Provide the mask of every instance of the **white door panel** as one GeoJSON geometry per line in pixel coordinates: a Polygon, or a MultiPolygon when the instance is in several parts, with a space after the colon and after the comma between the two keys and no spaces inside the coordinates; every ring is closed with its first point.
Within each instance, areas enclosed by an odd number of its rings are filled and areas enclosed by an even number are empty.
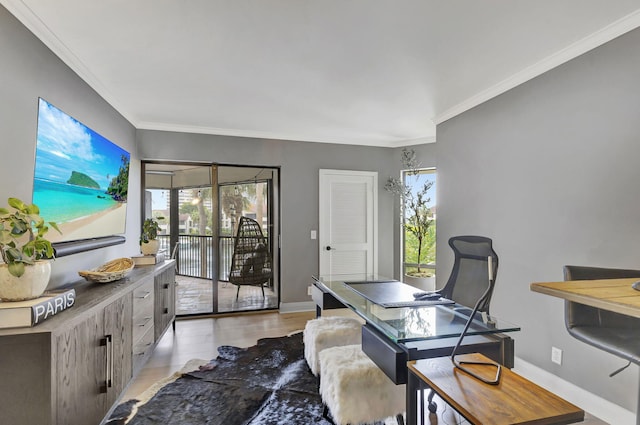
{"type": "Polygon", "coordinates": [[[377,272],[377,173],[342,170],[320,170],[320,206],[319,217],[320,275],[339,274],[372,274],[377,272]]]}
{"type": "Polygon", "coordinates": [[[340,275],[353,274],[355,270],[359,271],[367,269],[367,252],[361,249],[350,251],[342,248],[340,251],[332,251],[329,256],[331,275],[340,275]]]}

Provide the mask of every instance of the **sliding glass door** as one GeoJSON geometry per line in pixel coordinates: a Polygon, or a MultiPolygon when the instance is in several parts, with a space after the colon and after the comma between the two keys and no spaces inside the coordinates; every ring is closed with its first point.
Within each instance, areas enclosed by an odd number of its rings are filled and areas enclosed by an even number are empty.
{"type": "MultiPolygon", "coordinates": [[[[274,255],[277,249],[273,235],[274,223],[272,201],[273,195],[273,170],[260,169],[256,173],[264,175],[260,180],[256,174],[253,180],[219,182],[219,201],[220,209],[219,220],[221,254],[220,259],[220,280],[231,285],[222,285],[219,300],[219,312],[271,309],[278,308],[278,280],[274,277],[269,278],[267,273],[273,271],[274,255]],[[260,237],[266,246],[266,261],[259,265],[260,271],[248,270],[247,256],[257,257],[256,246],[244,246],[241,252],[236,246],[248,239],[243,239],[243,229],[239,228],[242,216],[253,221],[259,229],[260,237]]],[[[226,171],[232,171],[221,167],[219,176],[224,176],[226,171]]]]}
{"type": "Polygon", "coordinates": [[[144,217],[155,217],[159,219],[161,230],[161,248],[167,256],[173,256],[177,262],[177,277],[176,312],[180,316],[223,313],[277,308],[279,304],[279,252],[274,235],[278,233],[277,208],[277,195],[278,169],[233,166],[221,166],[196,164],[145,162],[143,166],[144,184],[144,217]],[[273,277],[261,285],[235,285],[229,278],[233,258],[238,227],[241,217],[247,217],[258,222],[266,242],[270,260],[269,269],[273,277]]]}

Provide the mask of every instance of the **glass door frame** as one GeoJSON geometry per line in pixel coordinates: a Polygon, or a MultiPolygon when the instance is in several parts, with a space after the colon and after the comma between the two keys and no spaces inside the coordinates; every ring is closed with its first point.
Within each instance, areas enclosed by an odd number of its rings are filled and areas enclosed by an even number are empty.
{"type": "MultiPolygon", "coordinates": [[[[281,297],[280,272],[280,192],[279,192],[281,167],[190,162],[147,160],[141,160],[141,226],[146,214],[145,196],[147,181],[148,168],[154,165],[169,168],[200,167],[209,169],[209,187],[211,191],[211,219],[210,223],[212,247],[210,263],[212,298],[211,311],[183,314],[179,317],[207,316],[219,314],[240,313],[251,311],[270,310],[278,310],[281,297]],[[253,310],[236,310],[220,312],[219,305],[220,249],[220,219],[219,176],[218,172],[220,167],[249,168],[271,169],[273,178],[238,182],[241,183],[267,182],[267,209],[268,218],[267,223],[271,246],[273,274],[274,283],[277,287],[275,293],[277,306],[253,310]]],[[[180,190],[190,189],[206,186],[173,187],[173,180],[170,188],[164,188],[170,193],[169,212],[169,254],[173,253],[180,236],[179,221],[180,211],[179,194],[180,190]]],[[[178,257],[176,261],[181,261],[178,257]]]]}
{"type": "MultiPolygon", "coordinates": [[[[256,176],[252,178],[231,181],[227,181],[223,183],[218,182],[217,194],[218,196],[218,220],[222,215],[221,188],[225,186],[246,185],[260,183],[265,183],[267,190],[266,198],[267,212],[267,223],[268,235],[272,260],[273,277],[272,280],[274,293],[276,297],[276,305],[263,308],[248,310],[232,310],[218,311],[222,314],[233,313],[239,313],[251,311],[278,310],[281,298],[280,251],[280,231],[281,227],[279,211],[280,211],[280,196],[279,192],[281,167],[271,166],[239,165],[235,164],[217,164],[219,168],[239,168],[269,170],[272,174],[271,178],[260,178],[256,176]]],[[[220,231],[221,227],[219,222],[217,227],[219,238],[219,247],[221,238],[220,231]]],[[[236,223],[237,224],[242,214],[238,213],[236,223]]],[[[236,236],[235,231],[232,231],[232,240],[236,236]]]]}

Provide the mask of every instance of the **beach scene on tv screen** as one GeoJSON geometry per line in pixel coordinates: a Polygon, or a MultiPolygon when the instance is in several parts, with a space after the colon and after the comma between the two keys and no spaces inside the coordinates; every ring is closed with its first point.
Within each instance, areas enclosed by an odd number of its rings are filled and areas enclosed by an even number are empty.
{"type": "Polygon", "coordinates": [[[130,157],[129,153],[41,98],[39,103],[33,195],[32,202],[39,207],[41,216],[47,221],[55,221],[63,234],[51,230],[46,237],[53,242],[68,241],[123,234],[125,229],[129,166],[130,157]]]}

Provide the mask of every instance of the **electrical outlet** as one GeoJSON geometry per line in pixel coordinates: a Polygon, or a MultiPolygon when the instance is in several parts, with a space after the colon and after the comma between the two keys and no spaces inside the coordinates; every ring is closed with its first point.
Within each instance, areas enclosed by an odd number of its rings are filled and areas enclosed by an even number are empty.
{"type": "Polygon", "coordinates": [[[551,358],[552,362],[557,364],[560,365],[562,364],[562,350],[558,348],[554,347],[552,347],[551,354],[551,358]]]}
{"type": "Polygon", "coordinates": [[[312,294],[312,287],[313,286],[309,285],[307,291],[307,295],[311,296],[312,294]]]}

